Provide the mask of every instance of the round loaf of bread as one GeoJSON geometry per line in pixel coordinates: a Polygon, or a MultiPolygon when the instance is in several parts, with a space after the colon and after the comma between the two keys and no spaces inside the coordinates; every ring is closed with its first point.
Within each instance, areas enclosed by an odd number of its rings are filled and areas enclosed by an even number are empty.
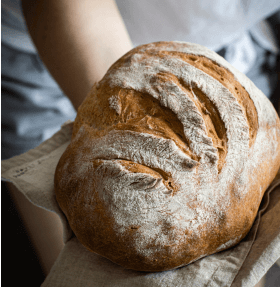
{"type": "Polygon", "coordinates": [[[58,203],[65,214],[73,231],[81,243],[90,250],[126,268],[142,271],[163,271],[183,266],[203,257],[234,246],[242,240],[250,229],[256,216],[264,192],[275,176],[280,165],[280,122],[275,110],[264,94],[244,75],[238,71],[217,54],[200,45],[181,42],[158,42],[137,47],[129,52],[112,65],[102,80],[94,86],[80,107],[74,124],[72,140],[59,162],[55,174],[55,190],[58,203]]]}

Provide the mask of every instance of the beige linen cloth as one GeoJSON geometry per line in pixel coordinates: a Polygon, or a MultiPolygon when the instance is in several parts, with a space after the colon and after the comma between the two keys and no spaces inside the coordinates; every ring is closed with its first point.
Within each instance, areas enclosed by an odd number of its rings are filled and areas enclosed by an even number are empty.
{"type": "Polygon", "coordinates": [[[155,273],[139,272],[125,269],[100,256],[89,251],[81,245],[72,232],[66,220],[55,199],[53,180],[56,166],[61,155],[70,141],[72,130],[72,123],[68,122],[53,137],[34,149],[24,154],[2,162],[2,179],[10,181],[34,204],[59,214],[63,222],[65,246],[42,286],[76,286],[129,287],[133,286],[188,287],[218,286],[245,287],[254,286],[277,260],[280,256],[280,172],[265,193],[258,215],[250,232],[238,245],[225,251],[206,257],[186,266],[175,270],[155,273]]]}

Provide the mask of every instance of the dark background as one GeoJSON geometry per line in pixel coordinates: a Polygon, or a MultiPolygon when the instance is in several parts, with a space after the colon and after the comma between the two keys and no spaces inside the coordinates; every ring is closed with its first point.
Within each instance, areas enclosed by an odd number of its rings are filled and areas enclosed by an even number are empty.
{"type": "Polygon", "coordinates": [[[14,205],[11,197],[5,183],[1,181],[1,230],[2,234],[1,239],[1,245],[2,253],[1,251],[2,282],[4,285],[11,286],[21,286],[24,284],[30,287],[35,286],[39,286],[44,282],[45,277],[39,263],[38,259],[23,225],[20,217],[14,205]]]}

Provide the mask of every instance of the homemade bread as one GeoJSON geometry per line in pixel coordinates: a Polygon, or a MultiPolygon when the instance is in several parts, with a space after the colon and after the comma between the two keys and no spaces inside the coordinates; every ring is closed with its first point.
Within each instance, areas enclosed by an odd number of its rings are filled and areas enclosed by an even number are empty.
{"type": "Polygon", "coordinates": [[[246,77],[213,51],[196,44],[180,42],[158,42],[137,47],[129,52],[112,65],[102,80],[95,85],[79,109],[74,125],[72,141],[60,159],[55,174],[55,190],[58,203],[65,214],[73,231],[82,244],[90,250],[107,258],[127,268],[142,271],[160,271],[172,269],[188,264],[198,259],[233,246],[240,242],[251,228],[264,193],[278,171],[280,164],[280,122],[275,110],[265,95],[246,77]]]}

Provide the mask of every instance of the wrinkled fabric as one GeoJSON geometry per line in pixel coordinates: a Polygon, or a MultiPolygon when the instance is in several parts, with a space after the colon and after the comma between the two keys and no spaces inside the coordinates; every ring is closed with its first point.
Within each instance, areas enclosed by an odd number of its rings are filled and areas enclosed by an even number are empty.
{"type": "Polygon", "coordinates": [[[199,287],[206,286],[216,286],[247,287],[254,286],[277,260],[280,256],[280,173],[276,178],[265,193],[258,215],[248,235],[236,246],[227,250],[206,257],[186,266],[170,271],[151,273],[128,270],[100,256],[89,251],[81,245],[69,227],[67,220],[56,202],[54,191],[54,175],[56,166],[60,157],[70,142],[72,131],[72,122],[65,124],[59,132],[36,148],[22,155],[2,161],[2,179],[10,181],[33,203],[38,206],[57,213],[61,217],[64,229],[64,240],[66,244],[42,286],[63,286],[67,287],[102,286],[122,287],[129,286],[143,286],[178,287],[195,286],[199,287]]]}

